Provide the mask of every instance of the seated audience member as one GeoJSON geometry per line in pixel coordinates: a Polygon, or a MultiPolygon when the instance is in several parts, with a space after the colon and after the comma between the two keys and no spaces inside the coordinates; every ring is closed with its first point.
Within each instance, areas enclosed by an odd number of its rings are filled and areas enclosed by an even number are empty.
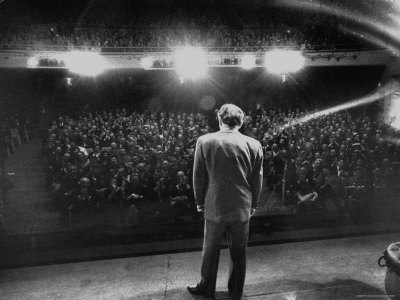
{"type": "Polygon", "coordinates": [[[178,183],[176,184],[171,192],[170,199],[170,205],[173,206],[177,207],[181,207],[185,209],[189,209],[194,206],[193,205],[192,200],[193,202],[193,191],[187,177],[184,173],[183,171],[179,171],[176,176],[177,178],[178,183]]]}
{"type": "Polygon", "coordinates": [[[96,190],[91,187],[91,183],[89,179],[85,177],[82,177],[79,182],[79,188],[77,192],[73,193],[73,194],[70,200],[70,205],[68,209],[74,212],[80,212],[86,209],[91,208],[98,204],[98,198],[96,190]]]}
{"type": "Polygon", "coordinates": [[[113,204],[122,203],[126,200],[126,195],[125,191],[126,185],[125,180],[119,187],[117,184],[117,179],[112,177],[109,181],[109,183],[108,187],[104,188],[100,191],[102,195],[103,201],[105,201],[104,205],[105,204],[109,203],[113,204]]]}
{"type": "Polygon", "coordinates": [[[299,175],[296,187],[297,193],[297,212],[304,212],[313,211],[320,207],[317,201],[318,197],[318,193],[316,191],[315,185],[312,180],[309,180],[306,176],[306,168],[302,167],[299,171],[299,175]]]}
{"type": "Polygon", "coordinates": [[[351,218],[355,221],[364,216],[366,211],[369,207],[366,195],[366,183],[365,178],[362,177],[362,173],[359,169],[355,169],[352,175],[348,179],[347,185],[345,187],[347,199],[346,200],[346,211],[348,214],[349,218],[351,218]]]}

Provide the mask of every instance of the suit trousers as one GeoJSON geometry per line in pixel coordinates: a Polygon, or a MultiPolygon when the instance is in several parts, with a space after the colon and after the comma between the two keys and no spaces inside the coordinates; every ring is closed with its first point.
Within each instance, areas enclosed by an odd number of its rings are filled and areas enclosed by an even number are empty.
{"type": "Polygon", "coordinates": [[[220,254],[221,243],[224,233],[230,252],[230,262],[228,286],[228,290],[234,300],[241,299],[243,292],[246,270],[246,251],[249,233],[249,220],[245,221],[226,221],[216,222],[205,220],[204,239],[203,244],[201,274],[201,280],[198,287],[208,296],[213,296],[215,292],[218,267],[220,254]]]}

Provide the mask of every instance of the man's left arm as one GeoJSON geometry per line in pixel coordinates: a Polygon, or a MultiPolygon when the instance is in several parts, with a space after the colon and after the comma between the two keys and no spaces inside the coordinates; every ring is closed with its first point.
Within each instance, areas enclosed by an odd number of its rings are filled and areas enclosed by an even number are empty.
{"type": "MultiPolygon", "coordinates": [[[[258,143],[258,147],[256,159],[253,171],[253,174],[251,184],[252,200],[252,204],[251,209],[255,210],[257,206],[258,200],[261,194],[263,181],[263,152],[262,147],[260,143],[258,143]]],[[[254,213],[252,210],[252,215],[254,213]]]]}

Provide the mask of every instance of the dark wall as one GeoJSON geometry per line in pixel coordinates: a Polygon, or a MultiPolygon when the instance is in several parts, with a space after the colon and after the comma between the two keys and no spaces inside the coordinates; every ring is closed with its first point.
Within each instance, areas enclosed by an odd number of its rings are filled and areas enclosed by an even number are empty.
{"type": "Polygon", "coordinates": [[[218,68],[210,69],[207,77],[196,82],[180,82],[174,71],[119,71],[109,72],[96,78],[86,78],[69,74],[65,71],[47,70],[0,70],[0,110],[3,115],[17,112],[21,113],[36,114],[44,107],[55,115],[77,113],[87,104],[93,109],[112,109],[118,107],[124,107],[137,110],[156,109],[199,111],[201,101],[206,95],[214,98],[217,106],[227,102],[237,103],[245,108],[253,107],[257,102],[267,107],[283,107],[294,104],[306,108],[322,108],[345,102],[364,95],[376,89],[384,69],[383,67],[320,67],[306,68],[292,76],[287,76],[286,81],[282,82],[282,77],[266,73],[263,68],[247,71],[237,68],[218,68]],[[66,77],[71,77],[72,86],[67,86],[66,77]]]}

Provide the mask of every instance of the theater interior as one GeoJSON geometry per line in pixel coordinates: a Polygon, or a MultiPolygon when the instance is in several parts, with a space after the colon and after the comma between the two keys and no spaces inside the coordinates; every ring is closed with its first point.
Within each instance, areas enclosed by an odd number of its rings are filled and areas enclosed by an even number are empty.
{"type": "MultiPolygon", "coordinates": [[[[400,2],[396,0],[249,0],[192,0],[113,0],[57,0],[2,0],[0,7],[0,299],[204,299],[188,292],[186,288],[199,280],[204,234],[204,215],[197,211],[192,180],[197,138],[219,130],[217,111],[227,102],[238,106],[246,113],[240,133],[258,140],[263,148],[263,186],[255,214],[251,217],[247,254],[247,272],[243,299],[400,299],[399,219],[400,203],[400,2]]],[[[232,299],[226,286],[229,274],[229,248],[223,240],[215,299],[232,299]]]]}

